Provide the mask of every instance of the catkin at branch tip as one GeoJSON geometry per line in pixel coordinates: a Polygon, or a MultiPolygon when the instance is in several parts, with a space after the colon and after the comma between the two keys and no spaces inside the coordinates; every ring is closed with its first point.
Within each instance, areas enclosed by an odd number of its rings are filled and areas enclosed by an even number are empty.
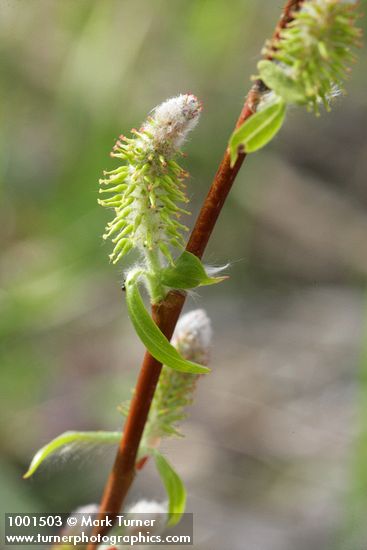
{"type": "Polygon", "coordinates": [[[274,61],[283,72],[284,76],[290,79],[289,84],[297,89],[299,103],[305,104],[309,109],[315,111],[318,115],[320,103],[324,105],[326,109],[330,111],[330,101],[343,90],[343,84],[349,73],[349,64],[355,61],[355,57],[352,52],[352,48],[360,45],[361,29],[357,28],[356,22],[359,15],[357,7],[358,2],[341,0],[306,0],[301,3],[300,9],[293,14],[293,19],[271,40],[266,43],[263,52],[266,57],[274,61]]]}
{"type": "Polygon", "coordinates": [[[110,155],[123,161],[122,165],[111,171],[104,173],[105,177],[100,180],[101,185],[100,194],[108,193],[109,197],[98,201],[102,206],[113,208],[115,212],[115,218],[107,224],[104,239],[111,238],[115,246],[110,258],[114,264],[134,247],[144,253],[152,251],[160,251],[169,262],[173,263],[172,249],[182,249],[184,245],[182,233],[189,229],[178,220],[182,214],[190,214],[181,205],[187,203],[184,181],[189,175],[175,161],[188,134],[197,124],[202,106],[193,94],[183,94],[165,101],[154,109],[139,131],[132,129],[133,137],[127,138],[121,135],[110,155]]]}

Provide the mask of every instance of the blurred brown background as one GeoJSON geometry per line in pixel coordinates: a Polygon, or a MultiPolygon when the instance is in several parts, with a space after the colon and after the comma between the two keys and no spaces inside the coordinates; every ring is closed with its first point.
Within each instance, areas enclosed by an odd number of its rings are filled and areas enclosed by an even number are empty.
{"type": "MultiPolygon", "coordinates": [[[[118,429],[122,420],[115,407],[129,396],[143,351],[128,321],[120,287],[123,267],[108,265],[109,246],[100,239],[108,214],[96,204],[99,174],[114,165],[108,155],[116,136],[140,124],[155,105],[174,94],[191,91],[205,103],[201,123],[186,146],[193,213],[198,211],[240,109],[264,41],[276,23],[282,2],[265,0],[134,0],[0,0],[1,120],[0,136],[1,230],[0,296],[1,364],[0,478],[2,511],[70,511],[79,505],[98,501],[114,454],[88,449],[73,459],[59,460],[27,482],[20,479],[36,449],[67,429],[118,429]]],[[[367,499],[367,360],[362,351],[365,316],[367,174],[367,59],[364,47],[347,85],[348,97],[337,99],[332,112],[318,119],[300,109],[290,110],[285,128],[268,148],[248,158],[221,217],[205,258],[209,264],[232,262],[229,281],[215,288],[204,289],[186,307],[205,307],[212,319],[215,336],[212,354],[212,374],[200,382],[197,399],[185,427],[186,439],[166,442],[164,448],[189,488],[188,510],[195,513],[195,548],[217,550],[224,548],[254,550],[363,550],[367,499]]],[[[139,478],[129,499],[165,497],[157,475],[149,465],[139,478]]]]}

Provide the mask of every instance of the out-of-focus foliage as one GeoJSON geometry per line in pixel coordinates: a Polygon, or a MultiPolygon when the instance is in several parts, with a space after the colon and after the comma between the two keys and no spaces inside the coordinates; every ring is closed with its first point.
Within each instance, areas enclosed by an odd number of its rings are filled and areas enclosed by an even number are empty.
{"type": "MultiPolygon", "coordinates": [[[[148,110],[168,97],[187,92],[195,93],[204,103],[201,122],[187,148],[188,158],[183,160],[191,175],[192,212],[197,212],[234,125],[266,37],[270,36],[279,14],[280,2],[240,0],[140,0],[0,0],[1,123],[0,128],[0,214],[2,219],[0,274],[1,399],[0,412],[2,510],[67,510],[98,499],[113,455],[85,454],[79,461],[29,482],[20,480],[35,450],[66,429],[119,429],[121,421],[115,406],[128,397],[135,379],[142,349],[128,323],[120,289],[123,269],[108,265],[108,249],[101,237],[109,214],[97,206],[98,181],[117,136],[142,122],[148,110]]],[[[319,121],[306,113],[290,111],[282,134],[266,150],[248,159],[224,211],[205,257],[212,265],[233,261],[230,282],[201,290],[218,338],[213,354],[213,375],[197,401],[204,403],[196,416],[187,452],[198,459],[184,461],[184,444],[180,448],[182,464],[172,460],[188,482],[192,508],[203,510],[200,498],[229,510],[237,497],[240,521],[231,525],[232,537],[253,502],[265,502],[263,518],[281,508],[290,524],[297,490],[288,488],[309,458],[300,440],[287,440],[280,451],[274,439],[274,422],[281,442],[289,433],[273,409],[293,410],[291,400],[304,399],[304,412],[318,383],[328,385],[340,371],[352,384],[358,336],[359,286],[367,274],[366,241],[367,100],[365,95],[367,58],[365,48],[346,87],[349,95],[319,121]],[[305,349],[305,355],[294,350],[297,337],[305,349]],[[319,298],[306,299],[314,291],[319,298]]],[[[270,533],[274,550],[274,532],[261,522],[248,523],[258,533],[270,533]]],[[[284,535],[279,548],[302,548],[301,543],[284,535]]],[[[326,437],[314,441],[315,465],[326,437]]],[[[145,490],[156,491],[156,485],[147,483],[148,470],[141,477],[145,490]]],[[[301,412],[293,434],[303,433],[301,412]]],[[[340,397],[338,411],[347,405],[340,397]]],[[[331,408],[326,398],[322,411],[331,408]]]]}

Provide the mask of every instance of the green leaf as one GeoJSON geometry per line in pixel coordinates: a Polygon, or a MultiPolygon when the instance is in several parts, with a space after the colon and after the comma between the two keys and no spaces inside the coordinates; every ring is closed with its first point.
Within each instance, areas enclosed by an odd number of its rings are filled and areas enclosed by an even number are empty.
{"type": "Polygon", "coordinates": [[[261,79],[269,89],[273,90],[279,96],[287,103],[303,104],[308,103],[302,86],[298,82],[286,75],[286,74],[280,65],[269,60],[262,60],[257,65],[261,79]]]}
{"type": "Polygon", "coordinates": [[[279,97],[276,102],[270,103],[255,113],[240,127],[232,134],[229,144],[231,160],[231,166],[233,166],[237,159],[239,148],[243,148],[246,153],[251,153],[265,146],[276,134],[280,129],[284,121],[286,108],[284,101],[279,97]]]}
{"type": "Polygon", "coordinates": [[[199,374],[204,374],[211,370],[198,364],[184,359],[170,343],[154,322],[146,310],[138,289],[136,275],[126,279],[126,296],[129,315],[135,329],[139,337],[152,356],[166,366],[178,371],[199,374]]]}
{"type": "Polygon", "coordinates": [[[92,431],[88,432],[67,431],[54,439],[43,447],[37,452],[32,460],[28,470],[22,478],[26,479],[32,476],[42,463],[49,457],[63,447],[75,443],[92,443],[109,444],[118,443],[121,438],[121,432],[92,431]]]}
{"type": "Polygon", "coordinates": [[[179,522],[185,510],[186,502],[186,490],[180,477],[163,455],[155,449],[151,451],[154,457],[156,466],[165,487],[169,499],[168,508],[168,513],[173,514],[170,518],[167,524],[169,526],[174,526],[179,522]]]}
{"type": "Polygon", "coordinates": [[[228,278],[226,276],[218,277],[210,277],[208,276],[202,263],[198,257],[189,252],[185,251],[181,255],[176,261],[174,266],[171,266],[164,269],[161,274],[161,281],[163,285],[176,289],[190,289],[202,286],[216,284],[228,278]]]}

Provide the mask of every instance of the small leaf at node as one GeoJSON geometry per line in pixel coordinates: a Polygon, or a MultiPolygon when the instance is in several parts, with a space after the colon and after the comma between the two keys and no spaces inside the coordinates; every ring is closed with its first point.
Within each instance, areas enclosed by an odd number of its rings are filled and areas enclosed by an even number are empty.
{"type": "Polygon", "coordinates": [[[185,251],[178,258],[174,266],[170,266],[161,271],[161,282],[166,286],[176,289],[191,289],[200,286],[210,285],[218,283],[228,278],[227,276],[217,277],[211,277],[206,273],[205,268],[200,259],[191,253],[186,251],[185,251]]]}
{"type": "Polygon", "coordinates": [[[286,109],[285,103],[280,97],[274,102],[270,103],[262,108],[245,121],[246,122],[232,134],[229,144],[231,160],[231,166],[233,166],[237,159],[239,150],[242,148],[246,153],[254,152],[265,146],[277,133],[280,129],[284,121],[286,109]]]}

